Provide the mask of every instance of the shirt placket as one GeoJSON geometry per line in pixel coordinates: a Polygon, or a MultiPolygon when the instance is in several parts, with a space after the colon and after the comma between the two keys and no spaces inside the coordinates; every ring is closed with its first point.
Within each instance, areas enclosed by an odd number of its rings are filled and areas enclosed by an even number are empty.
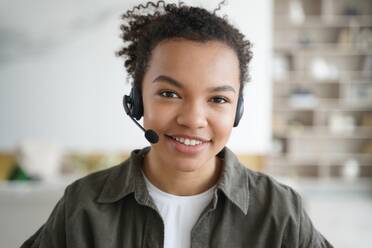
{"type": "Polygon", "coordinates": [[[191,248],[208,248],[209,244],[208,240],[210,229],[206,223],[208,223],[208,219],[212,213],[216,210],[218,198],[217,189],[216,189],[212,200],[204,210],[201,214],[191,231],[191,248]]]}

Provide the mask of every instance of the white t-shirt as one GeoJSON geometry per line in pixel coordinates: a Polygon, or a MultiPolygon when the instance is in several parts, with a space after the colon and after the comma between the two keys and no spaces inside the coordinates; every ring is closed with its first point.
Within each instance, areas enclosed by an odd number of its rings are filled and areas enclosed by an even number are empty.
{"type": "Polygon", "coordinates": [[[146,185],[150,195],[154,201],[155,204],[159,210],[165,226],[164,248],[190,248],[191,238],[191,231],[202,212],[210,202],[212,200],[215,186],[200,194],[189,196],[179,196],[170,194],[162,191],[153,185],[144,175],[146,185]]]}

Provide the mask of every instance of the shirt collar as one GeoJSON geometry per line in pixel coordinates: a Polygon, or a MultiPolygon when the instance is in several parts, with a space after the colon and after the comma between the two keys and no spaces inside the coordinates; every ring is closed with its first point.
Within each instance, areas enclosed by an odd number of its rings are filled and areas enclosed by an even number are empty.
{"type": "Polygon", "coordinates": [[[220,178],[217,184],[217,188],[221,190],[228,199],[233,203],[246,215],[248,211],[249,203],[249,180],[248,171],[245,167],[241,165],[238,159],[234,153],[226,147],[216,156],[223,160],[223,166],[220,178]]]}
{"type": "MultiPolygon", "coordinates": [[[[135,199],[140,203],[146,205],[154,205],[146,188],[144,179],[141,170],[145,154],[150,150],[150,146],[140,150],[134,150],[131,154],[130,158],[112,170],[108,177],[98,198],[98,202],[103,203],[112,203],[117,201],[132,193],[135,193],[135,199]]],[[[249,186],[247,170],[241,165],[233,152],[226,147],[217,155],[223,162],[223,167],[220,178],[217,184],[217,188],[223,192],[225,196],[241,210],[246,215],[248,211],[249,201],[249,186]]]]}
{"type": "Polygon", "coordinates": [[[144,179],[141,170],[145,154],[150,150],[150,147],[147,147],[141,150],[136,150],[132,151],[130,158],[118,166],[113,169],[109,175],[98,198],[98,203],[112,203],[117,201],[123,198],[132,193],[135,193],[135,199],[140,203],[147,205],[153,205],[148,192],[146,188],[144,179]]]}

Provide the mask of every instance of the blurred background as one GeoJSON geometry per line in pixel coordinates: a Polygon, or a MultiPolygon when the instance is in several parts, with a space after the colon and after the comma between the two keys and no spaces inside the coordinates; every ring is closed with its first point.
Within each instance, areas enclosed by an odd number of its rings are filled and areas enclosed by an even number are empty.
{"type": "MultiPolygon", "coordinates": [[[[252,80],[245,89],[245,112],[239,127],[234,129],[228,145],[248,167],[264,172],[293,187],[302,195],[305,206],[316,227],[336,247],[369,247],[372,242],[372,30],[372,0],[276,0],[246,1],[230,0],[218,14],[225,15],[252,41],[254,57],[250,66],[252,80]]],[[[111,167],[127,158],[131,150],[148,145],[141,132],[125,114],[121,104],[122,96],[130,91],[130,84],[121,59],[115,57],[115,53],[122,45],[119,35],[120,15],[133,6],[146,1],[131,0],[121,1],[76,0],[50,1],[0,0],[0,247],[17,247],[44,223],[67,185],[78,178],[95,171],[111,167]]],[[[219,1],[190,1],[183,2],[213,10],[219,1]]]]}

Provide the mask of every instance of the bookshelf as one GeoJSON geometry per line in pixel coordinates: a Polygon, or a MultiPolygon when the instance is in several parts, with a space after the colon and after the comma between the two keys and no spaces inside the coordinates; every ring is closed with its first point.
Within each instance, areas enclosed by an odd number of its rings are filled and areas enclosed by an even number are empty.
{"type": "Polygon", "coordinates": [[[274,175],[301,178],[341,180],[372,180],[372,1],[363,0],[274,0],[273,83],[273,148],[266,167],[267,172],[274,175]]]}

